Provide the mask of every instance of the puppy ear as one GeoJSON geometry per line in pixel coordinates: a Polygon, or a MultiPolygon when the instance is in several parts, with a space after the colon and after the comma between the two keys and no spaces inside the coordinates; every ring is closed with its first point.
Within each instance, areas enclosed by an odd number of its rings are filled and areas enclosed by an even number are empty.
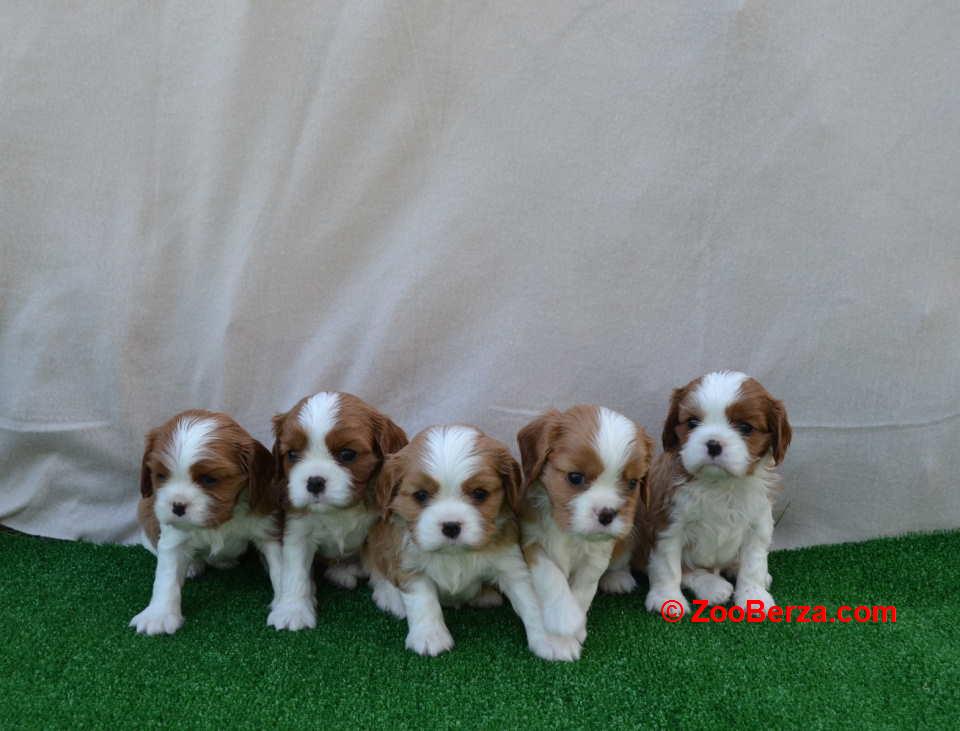
{"type": "Polygon", "coordinates": [[[243,451],[243,462],[248,475],[251,508],[255,514],[268,514],[278,510],[280,506],[275,487],[274,470],[274,456],[258,441],[253,438],[243,451]]]}
{"type": "Polygon", "coordinates": [[[408,442],[407,436],[402,428],[400,427],[388,417],[378,412],[374,412],[374,421],[376,433],[376,445],[381,457],[384,458],[402,449],[408,442]]]}
{"type": "Polygon", "coordinates": [[[142,497],[147,498],[153,494],[153,489],[150,471],[147,462],[148,455],[154,450],[158,435],[157,429],[155,429],[147,433],[145,440],[145,444],[141,462],[140,489],[142,497]]]}
{"type": "Polygon", "coordinates": [[[644,429],[638,427],[638,440],[642,440],[644,454],[643,467],[643,475],[639,478],[638,493],[638,499],[641,506],[646,509],[650,506],[651,500],[651,489],[649,477],[649,471],[652,460],[654,445],[652,438],[648,435],[644,429]]]}
{"type": "Polygon", "coordinates": [[[662,438],[663,449],[668,452],[675,451],[679,446],[679,439],[676,433],[676,428],[679,423],[679,408],[688,391],[687,387],[673,389],[669,411],[663,427],[662,438]]]}
{"type": "Polygon", "coordinates": [[[518,432],[517,439],[522,461],[523,475],[522,492],[526,492],[530,485],[539,478],[549,454],[560,411],[550,410],[525,426],[518,432]]]}
{"type": "Polygon", "coordinates": [[[770,398],[768,408],[768,423],[770,427],[772,440],[771,447],[775,464],[779,464],[783,461],[788,447],[792,439],[792,431],[783,402],[770,398]]]}
{"type": "Polygon", "coordinates": [[[498,456],[497,469],[500,475],[507,502],[514,514],[519,515],[521,510],[525,493],[525,487],[520,466],[507,449],[503,448],[498,456]]]}
{"type": "Polygon", "coordinates": [[[280,413],[272,417],[272,423],[274,438],[274,442],[272,447],[273,479],[278,486],[284,483],[283,462],[282,456],[280,452],[280,436],[284,422],[287,417],[288,413],[280,413]]]}
{"type": "Polygon", "coordinates": [[[386,518],[389,514],[391,504],[402,481],[405,462],[404,450],[403,449],[386,457],[383,465],[377,477],[374,492],[375,503],[380,510],[382,518],[386,518]]]}

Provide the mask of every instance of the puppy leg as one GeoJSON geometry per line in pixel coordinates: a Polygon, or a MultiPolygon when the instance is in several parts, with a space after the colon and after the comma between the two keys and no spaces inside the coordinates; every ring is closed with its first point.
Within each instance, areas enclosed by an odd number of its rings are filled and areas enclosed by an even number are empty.
{"type": "Polygon", "coordinates": [[[279,630],[286,629],[293,631],[316,626],[316,603],[311,572],[314,555],[316,550],[311,538],[311,526],[307,519],[299,516],[288,516],[283,539],[281,562],[281,590],[279,596],[275,597],[266,623],[279,630]]]}
{"type": "Polygon", "coordinates": [[[683,537],[679,530],[669,530],[661,536],[651,554],[648,565],[648,574],[650,586],[645,602],[646,609],[651,612],[660,613],[667,602],[677,602],[673,606],[683,610],[684,614],[689,613],[690,607],[681,590],[683,537]]]}
{"type": "Polygon", "coordinates": [[[586,621],[585,614],[571,591],[567,578],[557,565],[547,556],[540,546],[535,544],[524,550],[535,590],[543,609],[544,628],[548,634],[575,637],[584,629],[586,621]]]}
{"type": "Polygon", "coordinates": [[[451,649],[455,643],[445,623],[435,584],[426,577],[418,577],[409,582],[401,594],[408,622],[408,634],[404,646],[420,655],[435,656],[451,649]]]}
{"type": "Polygon", "coordinates": [[[768,571],[768,552],[773,530],[772,514],[747,533],[740,552],[741,562],[737,577],[734,599],[735,603],[746,608],[748,601],[760,601],[766,609],[776,604],[767,589],[770,579],[768,571]]]}
{"type": "Polygon", "coordinates": [[[363,576],[363,571],[358,557],[351,557],[338,560],[331,561],[324,571],[324,578],[329,582],[339,587],[346,589],[352,589],[356,588],[359,578],[363,576]]]}
{"type": "Polygon", "coordinates": [[[150,635],[165,634],[173,634],[183,625],[181,609],[181,590],[189,561],[189,556],[185,549],[186,536],[175,529],[161,530],[161,534],[157,547],[157,563],[152,595],[149,605],[131,620],[129,625],[136,628],[137,633],[150,635]]]}
{"type": "MultiPolygon", "coordinates": [[[[599,582],[606,568],[608,561],[597,563],[588,563],[579,568],[571,577],[570,584],[572,592],[585,617],[588,612],[597,591],[599,582]]],[[[575,637],[582,643],[586,640],[586,622],[575,637]]]]}
{"type": "Polygon", "coordinates": [[[681,585],[691,590],[699,598],[705,600],[712,605],[721,605],[729,601],[734,589],[732,584],[717,573],[700,568],[683,572],[681,585]]]}
{"type": "Polygon", "coordinates": [[[503,597],[497,589],[490,585],[486,584],[481,587],[480,592],[468,602],[469,606],[477,608],[491,608],[503,605],[503,597]]]}
{"type": "Polygon", "coordinates": [[[633,543],[632,539],[628,538],[620,541],[616,545],[608,568],[601,578],[599,585],[600,591],[610,594],[623,594],[630,593],[636,588],[637,584],[631,572],[631,566],[633,543]]]}
{"type": "Polygon", "coordinates": [[[508,598],[524,625],[526,631],[529,649],[536,655],[544,660],[571,661],[579,659],[582,645],[574,637],[548,634],[543,626],[543,610],[533,586],[529,570],[518,547],[505,554],[497,583],[508,598]]]}
{"type": "Polygon", "coordinates": [[[370,584],[373,589],[372,597],[375,604],[383,611],[399,619],[406,619],[406,611],[400,589],[376,570],[371,570],[370,575],[370,584]]]}
{"type": "Polygon", "coordinates": [[[271,603],[271,609],[282,589],[283,558],[281,542],[277,540],[261,540],[255,543],[260,554],[268,574],[273,592],[273,599],[271,603]]]}

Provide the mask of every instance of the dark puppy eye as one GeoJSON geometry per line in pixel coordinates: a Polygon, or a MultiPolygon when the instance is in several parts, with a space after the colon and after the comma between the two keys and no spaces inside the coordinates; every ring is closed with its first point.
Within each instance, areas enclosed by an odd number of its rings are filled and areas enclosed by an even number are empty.
{"type": "Polygon", "coordinates": [[[736,426],[737,431],[742,435],[747,436],[753,432],[754,428],[749,423],[743,422],[739,422],[736,426]]]}
{"type": "Polygon", "coordinates": [[[636,489],[639,483],[638,479],[632,479],[627,482],[627,485],[628,489],[632,491],[632,490],[636,489]]]}
{"type": "Polygon", "coordinates": [[[478,502],[483,502],[489,495],[488,491],[480,488],[479,488],[472,491],[472,497],[478,502]]]}
{"type": "Polygon", "coordinates": [[[418,503],[423,504],[428,500],[429,494],[426,490],[418,490],[411,495],[418,503]]]}
{"type": "Polygon", "coordinates": [[[286,455],[287,458],[290,463],[294,463],[300,460],[300,455],[297,451],[289,450],[286,455]]]}
{"type": "Polygon", "coordinates": [[[689,430],[693,430],[701,424],[700,420],[693,418],[687,420],[686,424],[689,430]]]}
{"type": "Polygon", "coordinates": [[[584,474],[576,472],[571,472],[566,475],[568,480],[572,485],[579,486],[584,483],[584,474]]]}
{"type": "Polygon", "coordinates": [[[347,448],[339,451],[337,455],[338,462],[347,463],[351,462],[357,457],[357,451],[347,448]]]}
{"type": "Polygon", "coordinates": [[[168,476],[166,474],[156,473],[155,472],[155,477],[156,481],[161,483],[166,481],[168,476]]]}
{"type": "Polygon", "coordinates": [[[211,486],[216,484],[218,480],[214,477],[208,474],[200,475],[199,481],[205,486],[211,486]]]}

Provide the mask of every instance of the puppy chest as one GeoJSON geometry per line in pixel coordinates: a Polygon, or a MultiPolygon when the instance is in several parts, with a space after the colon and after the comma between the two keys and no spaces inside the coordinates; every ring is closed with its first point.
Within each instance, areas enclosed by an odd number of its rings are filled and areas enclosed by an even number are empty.
{"type": "Polygon", "coordinates": [[[751,506],[741,493],[713,491],[706,491],[693,497],[684,508],[684,534],[685,540],[684,563],[705,567],[725,566],[737,560],[742,544],[751,524],[751,506]]]}
{"type": "Polygon", "coordinates": [[[352,555],[359,552],[376,517],[366,511],[338,511],[328,515],[317,516],[312,536],[318,551],[324,558],[336,558],[352,555]]]}

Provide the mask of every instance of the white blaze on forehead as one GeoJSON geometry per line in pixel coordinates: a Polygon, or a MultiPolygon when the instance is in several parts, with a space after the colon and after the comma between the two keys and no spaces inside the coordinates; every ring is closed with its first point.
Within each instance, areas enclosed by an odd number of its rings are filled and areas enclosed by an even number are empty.
{"type": "Polygon", "coordinates": [[[693,402],[703,411],[705,416],[721,416],[725,419],[726,408],[738,399],[743,382],[749,377],[744,373],[728,371],[721,371],[708,374],[704,376],[692,395],[693,402]]]}
{"type": "Polygon", "coordinates": [[[620,414],[607,408],[601,407],[598,412],[598,427],[594,439],[594,446],[604,465],[603,473],[597,481],[603,478],[617,479],[621,473],[630,457],[636,437],[636,428],[632,421],[620,414]]]}
{"type": "Polygon", "coordinates": [[[442,492],[458,492],[462,483],[478,471],[480,459],[476,452],[476,441],[479,434],[472,428],[460,426],[433,427],[427,434],[423,459],[425,471],[440,485],[442,492]]]}
{"type": "Polygon", "coordinates": [[[332,392],[320,392],[310,397],[303,405],[298,415],[298,421],[306,434],[311,445],[323,445],[328,432],[332,430],[338,421],[340,409],[339,394],[332,392]]]}
{"type": "Polygon", "coordinates": [[[178,421],[165,448],[159,456],[167,468],[174,472],[183,473],[188,472],[190,467],[208,454],[207,449],[211,440],[211,434],[216,428],[215,420],[204,417],[184,417],[178,421]]]}

